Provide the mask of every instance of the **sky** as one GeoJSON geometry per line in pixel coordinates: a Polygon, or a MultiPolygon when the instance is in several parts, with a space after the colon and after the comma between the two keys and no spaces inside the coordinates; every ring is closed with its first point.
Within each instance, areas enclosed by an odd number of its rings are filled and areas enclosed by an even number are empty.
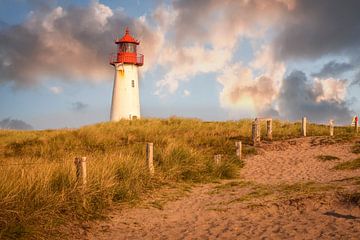
{"type": "Polygon", "coordinates": [[[360,13],[360,1],[356,0],[221,0],[74,0],[0,0],[0,128],[35,129],[72,128],[95,123],[109,121],[114,72],[113,68],[109,63],[109,56],[115,49],[114,39],[123,35],[125,28],[129,27],[131,34],[140,41],[139,51],[145,55],[145,64],[140,69],[140,97],[142,117],[166,118],[172,116],[202,119],[208,121],[237,120],[243,118],[270,117],[283,120],[295,121],[306,115],[310,122],[325,123],[334,118],[336,124],[350,124],[353,116],[360,114],[360,13]]]}

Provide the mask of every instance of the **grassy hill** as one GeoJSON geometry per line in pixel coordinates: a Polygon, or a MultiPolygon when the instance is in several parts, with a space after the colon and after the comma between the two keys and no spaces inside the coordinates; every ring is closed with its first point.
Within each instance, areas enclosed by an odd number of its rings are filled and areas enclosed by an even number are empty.
{"type": "MultiPolygon", "coordinates": [[[[55,238],[61,226],[69,222],[100,217],[107,208],[118,202],[129,202],[139,200],[145,192],[154,191],[170,183],[192,182],[209,182],[223,178],[235,178],[239,169],[243,166],[243,162],[237,159],[235,152],[235,141],[243,141],[243,155],[256,154],[256,149],[251,146],[251,120],[220,122],[204,122],[199,120],[172,118],[168,119],[148,119],[132,121],[122,121],[115,123],[103,123],[72,130],[20,131],[0,130],[0,238],[55,238]],[[74,160],[78,156],[87,156],[88,182],[85,189],[76,182],[74,160]],[[155,176],[150,176],[146,167],[145,156],[145,147],[147,142],[154,143],[155,176]],[[223,154],[223,160],[220,165],[215,165],[213,154],[223,154]]],[[[294,138],[300,136],[301,123],[293,123],[273,121],[273,140],[294,138]]],[[[309,124],[308,129],[308,136],[329,136],[329,130],[327,126],[309,124]]],[[[348,127],[336,127],[335,132],[336,137],[330,141],[341,141],[353,137],[352,129],[348,127]]],[[[262,136],[265,136],[265,126],[262,126],[262,136]]]]}

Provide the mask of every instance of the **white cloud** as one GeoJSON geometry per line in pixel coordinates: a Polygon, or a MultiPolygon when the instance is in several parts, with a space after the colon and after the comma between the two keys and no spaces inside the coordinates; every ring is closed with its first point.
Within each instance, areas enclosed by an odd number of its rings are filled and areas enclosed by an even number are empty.
{"type": "Polygon", "coordinates": [[[347,87],[347,81],[333,78],[329,78],[323,79],[315,78],[314,83],[314,87],[313,91],[317,94],[316,102],[325,101],[335,101],[339,103],[343,102],[345,100],[347,87]]]}
{"type": "Polygon", "coordinates": [[[186,89],[183,91],[183,95],[186,97],[191,95],[191,92],[188,90],[186,89]]]}
{"type": "MultiPolygon", "coordinates": [[[[242,37],[247,37],[251,39],[259,39],[264,37],[267,30],[275,24],[281,18],[281,13],[288,10],[289,4],[293,1],[283,0],[273,0],[266,2],[257,0],[251,1],[227,1],[226,4],[220,1],[211,0],[203,2],[194,1],[192,2],[181,0],[174,3],[173,8],[163,5],[156,9],[153,15],[153,19],[157,22],[166,36],[166,40],[161,48],[161,53],[156,64],[163,67],[166,71],[163,77],[157,83],[157,88],[156,95],[162,95],[165,93],[173,93],[178,89],[180,82],[187,81],[198,74],[209,73],[220,73],[226,66],[230,64],[235,53],[237,44],[242,37]]],[[[279,78],[275,75],[285,68],[277,65],[270,65],[268,60],[266,68],[267,76],[279,78]]],[[[269,49],[266,53],[272,56],[263,56],[273,59],[272,53],[269,49]]]]}
{"type": "Polygon", "coordinates": [[[285,71],[285,64],[275,60],[272,49],[268,46],[263,46],[255,55],[254,59],[248,66],[244,66],[240,63],[237,63],[230,65],[223,70],[221,75],[218,76],[217,81],[224,87],[220,94],[220,103],[223,108],[231,109],[233,111],[237,109],[242,111],[245,109],[254,113],[259,113],[270,107],[277,97],[279,93],[284,75],[285,71]]]}
{"type": "Polygon", "coordinates": [[[58,86],[51,86],[53,87],[49,87],[49,91],[56,95],[61,94],[63,92],[63,88],[58,86]]]}
{"type": "Polygon", "coordinates": [[[164,91],[168,91],[173,94],[178,88],[180,81],[186,81],[198,74],[216,72],[220,71],[229,61],[231,57],[231,52],[225,49],[209,49],[199,46],[194,46],[192,47],[185,47],[180,49],[172,47],[164,48],[160,57],[159,62],[162,66],[167,66],[168,70],[163,79],[159,80],[157,84],[158,89],[157,94],[160,94],[164,91]]]}

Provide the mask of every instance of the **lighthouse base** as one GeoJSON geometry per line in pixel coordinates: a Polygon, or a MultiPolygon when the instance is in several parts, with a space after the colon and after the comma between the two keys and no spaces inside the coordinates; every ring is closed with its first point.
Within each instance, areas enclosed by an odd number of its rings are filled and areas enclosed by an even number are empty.
{"type": "Polygon", "coordinates": [[[140,118],[140,102],[139,97],[138,74],[138,67],[133,64],[127,64],[117,63],[114,64],[115,70],[115,75],[113,92],[111,109],[110,120],[113,121],[118,121],[122,119],[132,120],[140,118]]]}

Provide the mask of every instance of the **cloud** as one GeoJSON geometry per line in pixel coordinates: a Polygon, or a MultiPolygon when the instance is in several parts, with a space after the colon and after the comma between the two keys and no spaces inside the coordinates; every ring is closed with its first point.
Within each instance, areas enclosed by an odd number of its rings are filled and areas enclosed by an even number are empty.
{"type": "Polygon", "coordinates": [[[279,21],[283,12],[288,10],[292,5],[294,1],[278,0],[260,1],[262,0],[244,1],[231,1],[201,0],[197,1],[183,0],[174,1],[172,7],[164,6],[160,6],[157,10],[155,16],[161,27],[162,31],[166,32],[167,40],[162,47],[162,53],[159,58],[158,64],[166,69],[163,78],[157,82],[157,94],[160,95],[165,92],[174,93],[178,88],[180,81],[188,81],[193,77],[199,74],[212,73],[220,73],[226,66],[230,64],[235,54],[237,45],[242,38],[257,39],[263,37],[271,25],[279,21]]]}
{"type": "Polygon", "coordinates": [[[358,40],[360,37],[360,15],[357,13],[360,8],[360,1],[356,0],[349,0],[345,2],[337,0],[297,0],[294,9],[283,16],[283,25],[280,32],[276,37],[274,43],[277,50],[277,56],[282,59],[295,58],[301,58],[312,59],[324,56],[338,54],[353,54],[353,49],[359,49],[360,43],[358,40]]]}
{"type": "Polygon", "coordinates": [[[178,89],[179,81],[188,81],[192,77],[201,74],[220,71],[230,59],[231,55],[230,51],[221,49],[214,49],[208,50],[202,47],[186,47],[181,49],[177,49],[169,46],[166,50],[165,48],[163,54],[159,60],[160,64],[164,66],[168,66],[168,70],[163,79],[159,80],[157,84],[158,89],[156,94],[160,94],[164,91],[170,91],[168,92],[173,93],[178,89]]]}
{"type": "Polygon", "coordinates": [[[6,118],[0,121],[0,129],[8,129],[25,130],[32,130],[33,128],[31,125],[21,120],[8,118],[6,118]]]}
{"type": "Polygon", "coordinates": [[[183,92],[183,96],[187,97],[191,95],[191,92],[189,90],[185,89],[183,92]]]}
{"type": "MultiPolygon", "coordinates": [[[[87,80],[91,81],[112,80],[113,70],[108,63],[109,53],[115,50],[114,38],[120,36],[125,26],[129,26],[134,36],[141,41],[139,52],[145,53],[145,63],[142,72],[158,69],[161,74],[156,84],[156,94],[160,96],[176,92],[182,82],[193,80],[200,74],[214,74],[217,81],[223,87],[219,96],[221,107],[235,112],[246,104],[248,112],[297,119],[304,114],[314,114],[314,119],[324,119],[333,114],[340,119],[345,120],[350,112],[346,99],[347,81],[340,79],[342,75],[350,71],[359,72],[358,77],[353,80],[353,84],[360,84],[359,52],[360,18],[358,12],[360,2],[356,0],[348,0],[346,4],[336,0],[223,0],[186,0],[160,1],[156,9],[138,18],[129,17],[122,9],[111,9],[98,1],[93,1],[87,6],[57,7],[55,1],[32,0],[37,8],[31,13],[23,24],[0,27],[0,82],[13,81],[16,86],[29,86],[51,77],[66,81],[87,80]],[[311,83],[304,73],[294,71],[285,79],[286,62],[298,59],[313,60],[341,55],[347,62],[330,61],[312,75],[315,79],[311,83]],[[253,47],[253,59],[245,63],[237,61],[239,46],[245,38],[253,47]],[[296,97],[291,99],[293,93],[296,97]],[[323,108],[324,114],[320,116],[323,108]]],[[[88,106],[80,102],[72,103],[72,109],[76,111],[84,109],[88,106]]],[[[55,94],[60,94],[63,90],[55,86],[48,89],[55,94]]]]}
{"type": "Polygon", "coordinates": [[[56,95],[57,95],[63,92],[63,88],[58,86],[51,86],[53,87],[49,87],[49,91],[56,95]]]}
{"type": "Polygon", "coordinates": [[[222,107],[226,108],[235,109],[244,105],[252,106],[250,107],[257,111],[258,111],[266,106],[271,103],[276,95],[276,90],[273,85],[273,81],[271,78],[264,76],[260,76],[254,79],[253,73],[250,68],[244,67],[239,64],[234,64],[224,70],[223,74],[218,77],[218,82],[223,85],[223,89],[220,94],[220,103],[222,107]]]}
{"type": "Polygon", "coordinates": [[[270,46],[263,45],[256,53],[254,59],[248,66],[244,66],[240,63],[237,63],[230,65],[224,69],[222,73],[218,76],[217,81],[224,87],[220,94],[220,103],[223,108],[231,109],[233,111],[237,109],[243,109],[246,104],[249,111],[254,111],[254,114],[266,111],[271,105],[278,95],[285,71],[285,67],[284,63],[275,61],[273,51],[270,46]]]}
{"type": "Polygon", "coordinates": [[[73,111],[77,111],[77,112],[85,110],[87,107],[88,109],[88,104],[82,103],[84,102],[76,101],[78,102],[73,102],[71,105],[71,107],[73,111]]]}
{"type": "Polygon", "coordinates": [[[350,71],[354,69],[354,67],[352,64],[344,62],[340,63],[339,63],[335,61],[331,61],[327,63],[326,63],[319,72],[315,73],[312,74],[312,76],[321,78],[328,77],[337,77],[346,72],[350,71]]]}
{"type": "Polygon", "coordinates": [[[359,85],[360,87],[360,71],[358,71],[355,75],[355,76],[351,84],[352,86],[357,85],[359,85]]]}
{"type": "Polygon", "coordinates": [[[333,61],[326,64],[318,73],[314,73],[314,77],[337,77],[348,71],[354,71],[358,72],[352,80],[352,85],[360,85],[360,67],[358,67],[360,62],[360,41],[357,40],[360,38],[360,16],[357,11],[360,7],[360,1],[356,0],[349,0],[345,2],[337,0],[319,0],[315,1],[309,0],[297,0],[292,10],[284,13],[282,17],[283,24],[277,29],[281,29],[275,35],[273,45],[276,50],[276,58],[283,60],[295,60],[299,59],[312,61],[323,58],[330,57],[339,57],[349,59],[348,63],[340,63],[333,61]]]}
{"type": "Polygon", "coordinates": [[[316,95],[316,102],[327,101],[333,101],[339,103],[341,103],[345,101],[346,94],[347,80],[342,80],[331,78],[323,79],[315,78],[313,86],[313,90],[316,95]]]}
{"type": "Polygon", "coordinates": [[[142,18],[129,18],[123,10],[113,10],[97,1],[93,1],[88,7],[71,6],[66,8],[43,4],[47,1],[35,1],[38,8],[32,12],[24,23],[6,27],[0,30],[0,83],[6,81],[13,81],[16,86],[30,86],[50,77],[61,79],[65,81],[86,80],[95,81],[112,80],[113,71],[108,62],[110,53],[115,50],[114,38],[122,34],[126,25],[130,28],[133,34],[142,41],[140,51],[146,55],[146,64],[149,68],[156,54],[153,54],[161,40],[158,32],[151,29],[142,18]]]}
{"type": "Polygon", "coordinates": [[[285,79],[278,98],[279,107],[278,112],[281,117],[291,120],[297,120],[304,116],[308,117],[310,121],[317,122],[326,122],[332,119],[339,123],[347,123],[351,120],[352,112],[349,108],[345,99],[345,94],[346,88],[344,80],[327,79],[323,80],[317,78],[313,84],[309,83],[306,74],[300,71],[293,71],[285,79]]]}
{"type": "Polygon", "coordinates": [[[283,11],[287,11],[292,1],[267,0],[269,1],[257,0],[248,1],[240,0],[228,0],[224,1],[212,0],[200,0],[196,1],[188,0],[179,0],[174,2],[173,6],[176,17],[174,21],[174,37],[178,45],[185,45],[190,43],[199,44],[208,43],[213,46],[228,48],[232,48],[241,36],[254,37],[258,37],[262,35],[269,25],[279,20],[283,11]]]}

